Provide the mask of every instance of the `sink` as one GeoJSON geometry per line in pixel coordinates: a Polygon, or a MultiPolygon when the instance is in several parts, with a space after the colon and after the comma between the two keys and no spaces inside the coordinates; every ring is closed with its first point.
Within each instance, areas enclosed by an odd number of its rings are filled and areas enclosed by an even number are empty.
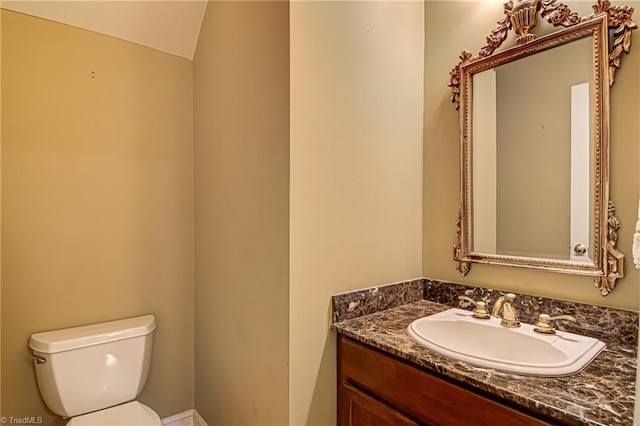
{"type": "Polygon", "coordinates": [[[523,323],[519,328],[507,328],[501,325],[499,318],[475,319],[470,311],[455,308],[416,320],[408,326],[408,333],[415,341],[429,349],[442,355],[477,366],[523,375],[552,377],[572,375],[583,370],[606,346],[603,342],[597,339],[561,331],[551,335],[541,334],[533,331],[533,325],[523,323]]]}

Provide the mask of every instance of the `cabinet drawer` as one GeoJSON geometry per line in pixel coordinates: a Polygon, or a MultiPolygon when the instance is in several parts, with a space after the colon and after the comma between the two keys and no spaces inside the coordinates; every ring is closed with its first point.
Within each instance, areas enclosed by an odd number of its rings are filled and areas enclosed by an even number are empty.
{"type": "MultiPolygon", "coordinates": [[[[508,425],[521,426],[550,424],[441,379],[419,369],[341,335],[339,335],[338,348],[338,364],[339,386],[352,384],[416,420],[428,424],[459,426],[464,425],[508,425]]],[[[343,399],[339,397],[339,412],[341,403],[343,399]]]]}

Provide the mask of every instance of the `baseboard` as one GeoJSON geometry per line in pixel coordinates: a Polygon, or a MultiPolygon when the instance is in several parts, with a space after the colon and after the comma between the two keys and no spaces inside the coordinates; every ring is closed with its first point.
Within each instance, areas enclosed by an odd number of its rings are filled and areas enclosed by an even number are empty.
{"type": "Polygon", "coordinates": [[[194,410],[194,418],[193,416],[194,422],[194,426],[208,426],[207,424],[197,411],[194,410]]]}
{"type": "Polygon", "coordinates": [[[206,422],[202,418],[196,410],[192,409],[163,419],[161,421],[163,426],[208,426],[206,422]]]}

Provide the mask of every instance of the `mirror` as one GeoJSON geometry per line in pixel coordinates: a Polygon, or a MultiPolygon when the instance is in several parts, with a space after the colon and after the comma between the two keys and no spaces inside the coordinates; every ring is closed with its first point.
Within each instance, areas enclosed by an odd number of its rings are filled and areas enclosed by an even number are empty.
{"type": "Polygon", "coordinates": [[[583,17],[571,12],[567,6],[552,0],[511,1],[504,5],[505,16],[487,39],[487,44],[475,58],[465,50],[451,73],[452,100],[460,109],[461,145],[461,205],[457,222],[458,242],[454,247],[454,259],[460,274],[467,275],[472,263],[514,266],[593,276],[602,295],[609,294],[624,274],[624,255],[616,248],[618,224],[613,203],[609,198],[609,89],[621,64],[622,55],[629,52],[632,32],[638,26],[630,19],[634,9],[626,6],[611,6],[608,1],[597,1],[590,16],[583,17]],[[538,38],[532,33],[538,14],[554,25],[565,26],[562,30],[538,38]],[[494,54],[507,37],[509,30],[517,32],[516,46],[494,54]],[[609,37],[614,48],[609,52],[609,37]]]}
{"type": "Polygon", "coordinates": [[[594,105],[594,92],[592,56],[592,37],[588,36],[524,58],[474,73],[472,77],[471,115],[472,119],[472,215],[473,220],[472,251],[486,254],[554,259],[593,263],[590,202],[593,179],[589,172],[593,163],[592,150],[591,111],[594,105]],[[533,84],[540,70],[549,68],[565,58],[568,65],[555,70],[553,78],[541,85],[533,84]],[[585,246],[585,252],[575,252],[575,246],[585,246]]]}

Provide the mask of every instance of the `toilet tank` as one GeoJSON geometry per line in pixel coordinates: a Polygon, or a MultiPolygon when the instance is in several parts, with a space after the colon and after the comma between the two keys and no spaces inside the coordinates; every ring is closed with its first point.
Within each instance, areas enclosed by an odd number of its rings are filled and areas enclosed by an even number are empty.
{"type": "Polygon", "coordinates": [[[147,380],[151,359],[153,331],[156,325],[153,314],[137,317],[34,334],[30,337],[29,346],[33,350],[36,375],[39,389],[43,399],[51,411],[64,417],[72,417],[134,400],[142,390],[147,380]]]}

